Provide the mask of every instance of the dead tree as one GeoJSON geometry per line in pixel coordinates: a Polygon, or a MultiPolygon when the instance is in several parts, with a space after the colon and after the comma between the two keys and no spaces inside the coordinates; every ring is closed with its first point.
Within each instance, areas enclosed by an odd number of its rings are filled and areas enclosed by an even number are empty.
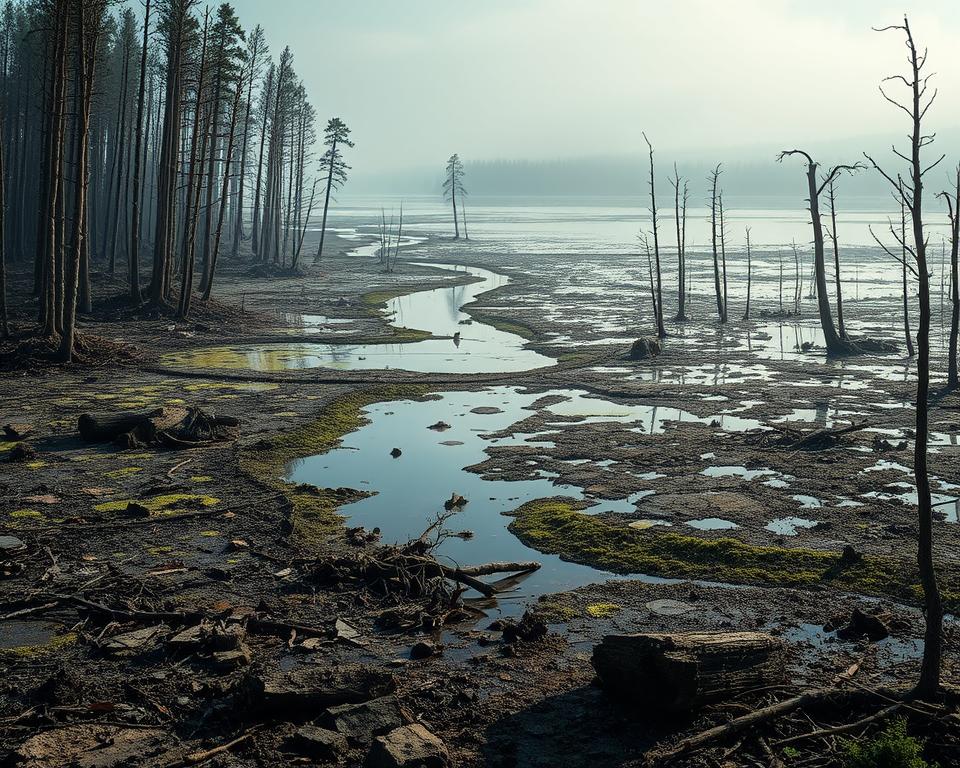
{"type": "Polygon", "coordinates": [[[686,311],[686,214],[689,196],[689,186],[687,181],[682,179],[679,175],[676,164],[674,164],[674,177],[671,182],[675,192],[675,216],[677,240],[678,268],[678,310],[675,320],[679,322],[687,320],[686,311]],[[681,195],[681,181],[683,182],[681,195]]]}
{"type": "Polygon", "coordinates": [[[778,249],[779,271],[779,312],[781,317],[783,317],[783,280],[784,272],[782,251],[778,249]]]}
{"type": "Polygon", "coordinates": [[[906,208],[902,188],[899,195],[901,219],[899,240],[901,244],[902,287],[903,314],[905,339],[908,356],[912,358],[915,354],[910,322],[910,313],[908,289],[907,262],[906,235],[906,208]]]}
{"type": "Polygon", "coordinates": [[[750,320],[751,297],[752,281],[752,264],[751,241],[751,229],[748,225],[745,230],[746,240],[747,270],[747,282],[746,307],[743,319],[747,321],[750,320]]]}
{"type": "Polygon", "coordinates": [[[722,278],[723,288],[723,301],[724,311],[723,322],[726,322],[728,318],[728,306],[729,308],[728,295],[727,266],[726,259],[726,231],[723,200],[722,192],[720,192],[718,198],[720,241],[722,278]]]}
{"type": "Polygon", "coordinates": [[[657,295],[653,273],[653,262],[650,241],[647,233],[642,232],[638,236],[641,244],[645,251],[647,262],[649,286],[654,319],[659,331],[659,324],[657,321],[659,314],[657,295]]]}
{"type": "Polygon", "coordinates": [[[801,287],[800,264],[799,253],[795,241],[792,241],[792,247],[794,258],[795,273],[794,290],[793,311],[794,315],[799,315],[801,310],[801,287]]]}
{"type": "Polygon", "coordinates": [[[643,137],[648,146],[649,158],[649,185],[651,204],[650,211],[652,219],[653,244],[654,258],[656,270],[656,303],[655,301],[657,332],[659,338],[666,338],[666,333],[663,318],[662,279],[659,245],[659,235],[658,216],[655,192],[654,152],[651,143],[644,132],[643,137]]]}
{"type": "Polygon", "coordinates": [[[711,185],[711,237],[715,284],[715,291],[719,323],[725,323],[727,319],[725,303],[721,291],[721,282],[718,247],[717,214],[718,188],[718,180],[721,173],[721,164],[718,164],[708,178],[711,185]]]}
{"type": "Polygon", "coordinates": [[[955,186],[953,196],[945,191],[939,194],[947,203],[950,228],[950,277],[951,321],[948,352],[948,388],[954,389],[960,386],[960,379],[958,375],[957,349],[960,332],[960,287],[958,287],[958,252],[960,252],[960,164],[957,165],[955,176],[955,186]]]}
{"type": "Polygon", "coordinates": [[[837,230],[837,225],[835,191],[836,177],[828,181],[828,197],[830,208],[831,227],[828,231],[833,247],[835,274],[835,283],[837,307],[837,329],[841,339],[846,340],[847,336],[844,319],[843,308],[840,260],[837,230]]]}
{"type": "MultiPolygon", "coordinates": [[[[823,228],[819,204],[820,195],[841,172],[853,173],[863,167],[859,164],[835,166],[828,171],[825,180],[820,183],[817,176],[819,166],[806,151],[796,149],[781,152],[777,161],[782,162],[785,158],[795,155],[803,156],[807,164],[806,168],[809,206],[813,230],[814,254],[814,266],[816,285],[816,295],[821,326],[828,355],[844,355],[857,351],[855,347],[844,340],[838,332],[834,323],[826,287],[825,248],[823,228]]],[[[799,310],[799,283],[797,305],[799,310]]]]}
{"type": "Polygon", "coordinates": [[[918,566],[923,593],[926,624],[923,655],[920,674],[914,693],[922,699],[931,700],[937,695],[940,685],[943,633],[943,606],[933,558],[933,513],[928,472],[928,449],[930,361],[930,329],[931,315],[929,277],[926,252],[927,242],[923,219],[923,177],[943,160],[943,156],[924,168],[922,157],[923,150],[934,142],[934,135],[923,133],[922,120],[935,101],[937,93],[927,94],[931,76],[922,74],[927,62],[927,51],[918,52],[908,20],[905,16],[903,24],[885,27],[878,31],[897,31],[903,33],[908,54],[909,74],[891,76],[884,81],[899,81],[908,89],[909,99],[905,104],[888,95],[881,84],[880,91],[886,100],[908,115],[911,126],[909,155],[894,149],[894,154],[907,164],[906,185],[883,169],[868,155],[864,155],[870,163],[892,186],[909,212],[912,229],[912,245],[903,238],[902,247],[913,258],[912,268],[919,282],[919,328],[917,338],[917,391],[914,460],[914,473],[917,492],[918,516],[918,566]]]}

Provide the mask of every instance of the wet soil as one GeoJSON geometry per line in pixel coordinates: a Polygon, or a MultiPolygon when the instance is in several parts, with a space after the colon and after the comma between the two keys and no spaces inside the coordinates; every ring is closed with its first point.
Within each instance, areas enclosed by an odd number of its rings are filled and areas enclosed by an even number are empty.
{"type": "MultiPolygon", "coordinates": [[[[410,256],[498,269],[513,281],[475,304],[473,318],[525,330],[533,349],[558,359],[556,367],[527,373],[469,375],[327,370],[257,372],[168,365],[166,356],[226,344],[411,342],[424,337],[389,325],[379,308],[393,294],[465,282],[465,276],[404,263],[387,276],[374,260],[346,254],[355,243],[340,241],[336,255],[301,277],[252,277],[246,265],[226,265],[217,294],[229,313],[202,313],[192,320],[102,311],[84,319],[81,332],[134,344],[136,358],[121,365],[5,373],[0,423],[31,423],[34,457],[9,463],[16,441],[0,443],[0,534],[22,541],[26,548],[4,556],[18,565],[0,579],[0,749],[11,755],[31,736],[77,725],[89,728],[154,729],[168,756],[216,746],[257,727],[252,740],[217,758],[224,765],[287,765],[298,758],[285,741],[297,724],[257,713],[245,701],[247,680],[265,671],[360,664],[391,672],[408,712],[443,739],[461,766],[615,766],[630,760],[677,726],[641,721],[611,704],[594,682],[589,652],[606,631],[763,629],[788,640],[792,688],[818,683],[860,661],[862,683],[913,679],[922,640],[922,619],[914,601],[859,595],[828,585],[799,589],[662,580],[656,572],[625,580],[598,569],[595,583],[557,594],[517,585],[497,601],[467,597],[467,606],[487,613],[437,631],[385,631],[377,618],[390,606],[379,596],[310,580],[306,561],[359,549],[338,516],[371,489],[313,492],[284,485],[287,459],[323,454],[362,423],[362,405],[449,392],[515,386],[531,400],[515,422],[487,433],[486,457],[469,470],[479,477],[507,481],[539,479],[581,490],[585,507],[620,501],[616,512],[593,510],[601,522],[655,536],[678,531],[687,537],[838,554],[847,544],[866,554],[911,560],[915,510],[909,500],[912,385],[909,363],[897,355],[834,362],[773,342],[768,320],[717,327],[702,296],[689,323],[672,325],[661,356],[653,361],[628,361],[629,343],[652,326],[645,308],[622,284],[598,294],[596,284],[619,274],[621,258],[598,259],[588,270],[578,258],[504,253],[436,239],[410,256]],[[65,597],[78,595],[90,601],[144,611],[243,616],[256,611],[288,626],[325,627],[345,621],[357,634],[312,644],[295,631],[250,635],[250,667],[225,672],[200,656],[171,654],[159,639],[124,657],[104,648],[110,638],[144,625],[118,616],[111,623],[65,597]],[[84,412],[146,410],[182,403],[242,419],[241,441],[184,452],[86,445],[76,435],[77,418],[84,412]],[[894,637],[879,644],[840,641],[820,628],[830,617],[856,607],[885,610],[899,619],[894,637]],[[777,426],[808,430],[866,422],[832,451],[797,451],[769,440],[777,426]],[[540,642],[507,645],[490,623],[502,613],[517,615],[517,605],[537,611],[548,620],[550,634],[540,642]],[[410,647],[424,637],[445,648],[427,661],[410,661],[410,647]],[[125,514],[131,500],[149,509],[145,518],[125,514]],[[907,443],[899,450],[882,450],[876,438],[907,443]],[[689,523],[715,519],[735,525],[693,527],[689,523]],[[296,314],[326,318],[303,326],[296,314]]],[[[934,490],[948,501],[960,479],[960,400],[950,394],[932,403],[934,490]]],[[[956,505],[943,504],[935,536],[947,592],[958,592],[956,505]]],[[[897,338],[896,301],[873,300],[847,309],[858,332],[897,338]]],[[[957,631],[948,624],[946,679],[956,682],[957,631]]],[[[392,502],[425,528],[435,510],[405,510],[405,498],[392,502]]],[[[25,326],[34,308],[14,306],[16,323],[25,326]]],[[[365,749],[354,747],[341,764],[360,764],[365,749]]]]}

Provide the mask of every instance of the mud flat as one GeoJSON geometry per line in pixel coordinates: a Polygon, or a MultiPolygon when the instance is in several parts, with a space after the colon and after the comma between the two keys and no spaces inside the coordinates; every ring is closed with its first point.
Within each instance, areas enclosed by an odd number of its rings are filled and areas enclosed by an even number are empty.
{"type": "MultiPolygon", "coordinates": [[[[864,685],[914,675],[922,634],[909,542],[915,526],[910,467],[913,380],[910,362],[896,354],[835,362],[802,344],[817,338],[811,318],[779,324],[767,319],[716,326],[701,292],[691,322],[672,325],[660,358],[628,361],[629,343],[651,325],[624,254],[534,253],[434,239],[411,245],[394,275],[346,238],[339,254],[302,277],[265,279],[228,266],[224,288],[236,309],[182,323],[146,317],[89,317],[87,331],[136,339],[141,358],[129,367],[8,376],[0,423],[31,423],[33,456],[7,463],[18,441],[0,442],[2,539],[4,576],[0,581],[0,657],[4,662],[2,748],[14,752],[39,730],[52,733],[51,751],[109,726],[115,745],[147,730],[154,750],[169,750],[177,733],[198,751],[244,735],[268,680],[305,670],[358,669],[372,699],[387,675],[405,709],[437,735],[462,765],[581,765],[584,749],[595,766],[621,765],[662,734],[652,722],[638,728],[593,685],[588,651],[606,632],[761,629],[786,639],[791,680],[797,687],[839,674],[858,661],[864,685]],[[436,612],[433,597],[356,577],[355,565],[384,558],[383,547],[422,535],[455,493],[469,500],[448,521],[434,553],[450,569],[502,560],[538,560],[541,569],[506,581],[481,577],[503,590],[493,598],[465,590],[454,612],[436,612]],[[186,404],[242,419],[240,441],[185,451],[83,444],[75,432],[81,413],[147,410],[186,404]],[[178,637],[201,618],[220,628],[243,626],[245,654],[219,659],[200,640],[178,637]],[[839,638],[831,621],[855,609],[883,613],[891,635],[878,643],[839,638]],[[527,611],[540,617],[548,634],[516,644],[502,631],[527,611]],[[827,450],[796,450],[801,436],[862,424],[827,450]],[[861,555],[854,564],[842,560],[845,546],[861,555]]],[[[933,402],[931,464],[939,513],[936,537],[946,599],[956,611],[960,405],[952,394],[933,402]]],[[[301,756],[296,719],[282,717],[255,732],[260,762],[283,765],[301,756]]],[[[898,336],[896,299],[873,296],[849,306],[851,329],[892,339],[898,336]]],[[[957,627],[947,627],[947,680],[956,680],[957,627]]],[[[369,745],[354,736],[341,762],[361,763],[369,745]]],[[[238,748],[234,763],[253,762],[238,748]]]]}

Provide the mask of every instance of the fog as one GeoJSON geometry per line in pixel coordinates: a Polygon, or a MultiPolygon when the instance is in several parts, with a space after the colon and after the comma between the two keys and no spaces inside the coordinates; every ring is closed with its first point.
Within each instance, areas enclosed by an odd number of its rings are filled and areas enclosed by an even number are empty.
{"type": "MultiPolygon", "coordinates": [[[[903,69],[902,45],[896,34],[872,32],[871,27],[898,22],[906,9],[917,34],[933,51],[930,66],[943,93],[960,93],[960,61],[949,53],[960,30],[960,18],[945,0],[909,1],[745,0],[656,3],[639,0],[489,0],[482,2],[362,0],[348,4],[294,0],[272,3],[266,15],[263,0],[234,0],[244,22],[262,21],[271,41],[288,41],[321,117],[339,115],[351,126],[358,145],[352,157],[355,190],[420,187],[454,150],[469,163],[499,160],[555,161],[589,157],[622,158],[639,155],[644,129],[655,143],[662,163],[676,156],[703,165],[717,160],[771,165],[776,148],[799,146],[839,159],[866,148],[879,153],[904,129],[902,116],[877,92],[881,77],[903,69]]],[[[960,101],[943,97],[930,114],[931,127],[947,136],[960,122],[960,101]]]]}

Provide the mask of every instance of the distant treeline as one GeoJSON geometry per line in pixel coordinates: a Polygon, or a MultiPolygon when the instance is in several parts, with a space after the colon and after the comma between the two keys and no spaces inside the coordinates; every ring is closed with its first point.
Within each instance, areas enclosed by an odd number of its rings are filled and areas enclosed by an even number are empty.
{"type": "MultiPolygon", "coordinates": [[[[639,154],[635,156],[588,157],[552,160],[513,160],[465,161],[466,174],[470,181],[470,194],[474,196],[503,196],[507,195],[597,197],[647,195],[647,160],[639,154]]],[[[776,154],[760,150],[756,161],[725,161],[721,153],[714,161],[680,161],[677,166],[681,174],[691,180],[691,201],[694,205],[706,199],[708,175],[717,162],[723,161],[726,194],[732,198],[772,195],[797,196],[796,174],[776,162],[776,154]]],[[[351,183],[350,193],[439,194],[444,175],[433,168],[412,168],[390,172],[357,174],[351,183]]],[[[860,174],[843,180],[844,195],[888,195],[888,191],[875,174],[860,174]]],[[[671,196],[666,183],[657,195],[671,196]]],[[[848,161],[855,162],[862,156],[853,153],[848,161]]],[[[837,162],[848,160],[844,156],[837,156],[837,162]]]]}

